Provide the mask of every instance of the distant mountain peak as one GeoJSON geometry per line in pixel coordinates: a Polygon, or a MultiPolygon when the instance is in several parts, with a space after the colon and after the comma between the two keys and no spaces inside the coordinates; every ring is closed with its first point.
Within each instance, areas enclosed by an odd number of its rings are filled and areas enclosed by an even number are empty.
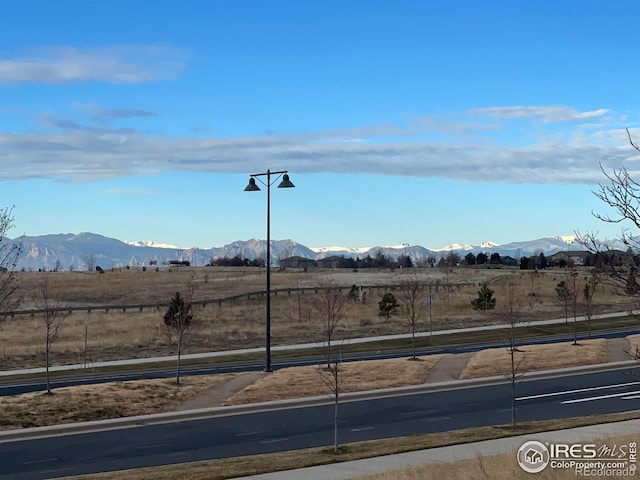
{"type": "Polygon", "coordinates": [[[575,242],[577,237],[576,237],[575,233],[574,235],[558,235],[553,237],[553,238],[558,239],[564,242],[565,243],[570,244],[575,242]]]}
{"type": "Polygon", "coordinates": [[[444,252],[456,250],[472,250],[473,246],[472,245],[464,244],[454,243],[438,249],[430,249],[436,252],[444,252]]]}
{"type": "Polygon", "coordinates": [[[184,249],[184,248],[169,244],[157,243],[152,240],[128,241],[124,239],[123,243],[133,246],[142,247],[161,248],[180,249],[184,249]]]}

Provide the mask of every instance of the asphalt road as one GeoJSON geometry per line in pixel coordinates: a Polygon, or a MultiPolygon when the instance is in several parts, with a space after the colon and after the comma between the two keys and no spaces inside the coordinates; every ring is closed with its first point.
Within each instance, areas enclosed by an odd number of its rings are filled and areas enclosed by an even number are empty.
{"type": "MultiPolygon", "coordinates": [[[[333,444],[333,404],[322,406],[286,409],[189,421],[14,442],[0,443],[0,480],[29,480],[229,457],[296,449],[333,444]]],[[[485,386],[340,403],[340,442],[361,441],[511,422],[510,384],[485,386]]],[[[640,369],[634,369],[635,376],[624,370],[584,374],[526,381],[517,384],[518,421],[538,420],[617,412],[637,409],[640,392],[640,369]]]]}
{"type": "MultiPolygon", "coordinates": [[[[116,373],[92,373],[70,374],[62,376],[53,376],[51,382],[52,388],[71,386],[146,379],[170,378],[176,375],[174,365],[160,369],[141,366],[134,370],[116,373]]],[[[192,366],[183,366],[181,370],[182,376],[251,371],[259,371],[264,369],[264,360],[256,362],[241,362],[192,366]]],[[[47,388],[44,375],[26,380],[17,380],[9,378],[0,381],[0,397],[38,391],[43,391],[47,388]]],[[[430,354],[474,352],[489,348],[495,348],[504,347],[504,342],[487,342],[483,343],[456,345],[417,349],[417,355],[426,355],[430,354]]],[[[340,360],[345,362],[389,358],[401,358],[411,355],[411,350],[402,350],[364,353],[344,354],[340,360]]],[[[307,357],[279,360],[275,359],[272,364],[273,369],[315,364],[323,360],[324,356],[311,356],[307,357]]],[[[638,333],[638,327],[626,327],[610,330],[593,332],[591,338],[619,338],[638,333]]],[[[571,333],[564,335],[538,337],[526,339],[521,342],[529,345],[573,341],[574,337],[571,333]]],[[[580,333],[577,338],[581,340],[587,338],[587,333],[580,333]]]]}

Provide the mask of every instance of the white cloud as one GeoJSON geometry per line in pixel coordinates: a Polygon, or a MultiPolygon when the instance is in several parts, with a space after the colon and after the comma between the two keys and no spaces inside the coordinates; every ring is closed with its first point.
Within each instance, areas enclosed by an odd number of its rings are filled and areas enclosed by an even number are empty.
{"type": "Polygon", "coordinates": [[[579,183],[596,184],[602,180],[599,162],[612,169],[625,164],[631,173],[639,168],[640,154],[630,147],[623,126],[611,124],[601,130],[585,129],[578,125],[566,124],[563,131],[556,126],[543,128],[534,140],[515,142],[508,128],[493,132],[489,123],[486,129],[440,125],[432,128],[418,123],[404,127],[392,125],[286,134],[280,133],[250,137],[228,138],[149,135],[132,129],[85,125],[69,119],[56,119],[51,114],[48,118],[53,130],[19,133],[0,132],[0,169],[5,179],[47,178],[78,182],[167,171],[188,171],[206,173],[244,173],[263,170],[266,165],[273,169],[286,169],[301,173],[354,173],[441,178],[470,182],[511,183],[579,183]]]}
{"type": "Polygon", "coordinates": [[[174,77],[184,68],[184,54],[180,51],[169,47],[152,45],[150,46],[114,46],[82,51],[72,47],[53,47],[34,50],[12,58],[0,57],[0,84],[17,85],[28,83],[67,84],[86,82],[101,82],[126,84],[151,82],[174,77]]]}
{"type": "Polygon", "coordinates": [[[606,109],[599,109],[591,111],[580,112],[572,108],[563,106],[506,106],[504,107],[492,107],[472,109],[468,111],[471,115],[484,116],[501,119],[511,119],[531,117],[541,117],[544,123],[554,123],[585,120],[602,117],[610,111],[606,109]]]}

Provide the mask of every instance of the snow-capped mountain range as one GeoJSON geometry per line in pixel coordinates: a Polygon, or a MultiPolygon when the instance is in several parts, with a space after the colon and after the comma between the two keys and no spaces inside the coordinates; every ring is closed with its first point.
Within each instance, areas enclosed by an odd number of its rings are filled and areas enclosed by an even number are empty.
{"type": "MultiPolygon", "coordinates": [[[[149,241],[122,241],[97,234],[84,232],[77,234],[56,234],[37,236],[27,236],[9,241],[21,241],[24,249],[16,268],[28,270],[70,270],[86,270],[88,261],[94,266],[105,268],[129,266],[146,266],[156,262],[159,267],[172,260],[187,260],[194,266],[202,266],[217,258],[239,256],[250,259],[266,257],[266,241],[258,239],[234,242],[221,247],[203,248],[185,248],[149,241]]],[[[358,257],[375,256],[379,251],[392,259],[402,255],[408,255],[417,263],[433,254],[437,258],[451,251],[463,256],[470,252],[476,254],[480,252],[491,253],[496,252],[503,256],[519,257],[542,253],[549,255],[561,251],[581,249],[578,245],[572,246],[573,236],[559,236],[499,245],[491,242],[484,242],[478,246],[455,244],[442,248],[427,248],[417,245],[378,246],[357,248],[335,246],[329,247],[308,247],[292,240],[272,240],[271,245],[271,257],[274,265],[278,259],[294,256],[317,259],[333,256],[358,257]]]]}

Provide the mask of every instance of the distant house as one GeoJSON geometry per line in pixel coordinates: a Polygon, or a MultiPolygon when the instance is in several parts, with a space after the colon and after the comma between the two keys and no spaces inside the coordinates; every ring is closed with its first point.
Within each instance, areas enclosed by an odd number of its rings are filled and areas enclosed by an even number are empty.
{"type": "Polygon", "coordinates": [[[188,261],[182,261],[174,260],[170,260],[169,265],[173,267],[179,267],[184,266],[188,267],[190,266],[190,262],[188,261]]]}
{"type": "Polygon", "coordinates": [[[568,264],[577,265],[575,266],[585,265],[586,261],[586,257],[590,254],[586,251],[560,251],[551,256],[549,260],[552,266],[563,266],[568,264]]]}
{"type": "Polygon", "coordinates": [[[320,268],[343,268],[345,265],[345,260],[342,256],[332,256],[326,257],[318,260],[317,263],[320,268]]]}
{"type": "Polygon", "coordinates": [[[500,262],[502,265],[509,266],[515,266],[519,265],[519,261],[514,258],[510,256],[504,256],[500,257],[500,262]]]}
{"type": "Polygon", "coordinates": [[[318,265],[315,260],[299,256],[294,256],[286,258],[279,260],[279,266],[286,268],[316,268],[318,265]]]}

